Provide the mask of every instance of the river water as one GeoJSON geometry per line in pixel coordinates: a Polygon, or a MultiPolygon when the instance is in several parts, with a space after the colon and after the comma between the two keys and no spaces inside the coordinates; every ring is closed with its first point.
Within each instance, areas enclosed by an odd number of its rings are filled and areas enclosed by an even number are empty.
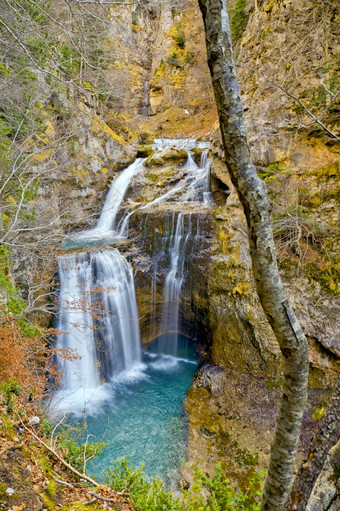
{"type": "Polygon", "coordinates": [[[109,444],[100,456],[88,464],[89,472],[102,481],[102,472],[109,467],[113,460],[129,456],[129,460],[137,469],[143,462],[146,475],[150,477],[156,476],[164,481],[169,488],[177,478],[178,470],[186,458],[186,425],[182,404],[197,368],[198,358],[194,345],[183,336],[179,336],[177,357],[157,353],[158,349],[158,341],[154,342],[143,358],[144,368],[143,372],[134,378],[122,382],[114,381],[110,384],[112,393],[111,399],[104,401],[96,415],[86,417],[88,427],[85,434],[93,434],[97,440],[103,440],[109,444]]]}

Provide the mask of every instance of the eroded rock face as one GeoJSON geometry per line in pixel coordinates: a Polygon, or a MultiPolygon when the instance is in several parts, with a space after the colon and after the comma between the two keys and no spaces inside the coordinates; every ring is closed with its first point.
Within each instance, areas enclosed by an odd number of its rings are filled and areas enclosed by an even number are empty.
{"type": "Polygon", "coordinates": [[[339,49],[338,27],[339,23],[339,9],[334,2],[324,2],[318,5],[300,0],[294,1],[288,0],[281,2],[274,2],[268,11],[265,7],[271,2],[259,2],[257,11],[248,1],[249,21],[240,41],[237,67],[248,128],[248,134],[252,152],[252,157],[255,164],[266,165],[276,162],[285,162],[295,169],[307,169],[321,164],[334,158],[334,148],[330,141],[331,137],[316,124],[299,103],[287,94],[287,92],[297,97],[322,121],[335,133],[339,130],[338,120],[334,114],[338,107],[338,98],[331,107],[337,56],[339,49]],[[320,142],[323,133],[326,138],[320,142]]]}
{"type": "MultiPolygon", "coordinates": [[[[318,426],[312,415],[313,409],[319,407],[326,389],[333,386],[339,375],[339,292],[336,268],[338,263],[338,242],[339,206],[337,196],[339,177],[338,171],[339,145],[315,123],[310,127],[311,118],[297,102],[272,82],[279,84],[299,98],[336,133],[338,128],[332,113],[337,106],[329,107],[335,91],[326,92],[335,71],[333,60],[338,47],[335,22],[340,13],[333,4],[314,6],[308,2],[259,2],[255,12],[253,3],[247,2],[248,25],[238,44],[237,68],[242,91],[252,157],[268,187],[273,206],[280,269],[289,299],[308,338],[311,362],[310,381],[311,389],[304,422],[303,446],[307,446],[311,429],[318,426]],[[325,273],[325,260],[329,261],[329,278],[325,273]],[[321,41],[327,43],[328,50],[325,55],[321,41]],[[321,33],[327,25],[327,36],[321,33]],[[325,191],[320,196],[320,187],[325,191]]],[[[215,365],[202,368],[186,400],[189,423],[189,456],[206,471],[213,472],[214,462],[222,458],[227,459],[227,470],[240,482],[250,470],[232,446],[238,446],[243,432],[247,439],[245,449],[255,446],[254,450],[259,456],[253,466],[267,464],[268,450],[262,443],[263,438],[270,444],[278,392],[267,392],[266,388],[280,384],[280,355],[276,341],[264,316],[255,292],[249,259],[246,223],[224,162],[223,150],[217,126],[212,135],[212,188],[218,208],[214,212],[214,238],[209,274],[209,314],[212,339],[211,359],[215,365]],[[211,391],[208,382],[215,377],[219,382],[221,393],[211,391]],[[243,377],[249,384],[234,397],[234,393],[243,377]],[[227,429],[223,430],[226,410],[233,416],[233,423],[226,419],[227,429]],[[260,409],[248,396],[258,394],[260,409]],[[263,423],[258,422],[259,412],[263,423]]]]}

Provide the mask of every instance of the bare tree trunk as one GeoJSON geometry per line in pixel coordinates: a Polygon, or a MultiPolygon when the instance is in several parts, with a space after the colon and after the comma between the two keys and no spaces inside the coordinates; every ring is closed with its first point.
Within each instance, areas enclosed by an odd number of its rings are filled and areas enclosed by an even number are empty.
{"type": "Polygon", "coordinates": [[[306,461],[300,468],[294,482],[291,498],[290,511],[305,511],[309,499],[317,479],[324,465],[330,450],[340,439],[340,382],[337,387],[324,415],[320,421],[320,425],[313,439],[306,461]]]}
{"type": "Polygon", "coordinates": [[[279,275],[276,259],[270,216],[270,207],[264,183],[258,178],[255,168],[251,161],[247,138],[247,133],[233,56],[229,23],[225,0],[199,0],[205,26],[208,60],[218,111],[227,167],[245,213],[248,227],[250,253],[256,285],[263,309],[280,346],[283,359],[283,384],[269,466],[262,503],[262,510],[279,511],[284,510],[289,495],[307,392],[309,362],[307,341],[287,301],[279,275]]]}

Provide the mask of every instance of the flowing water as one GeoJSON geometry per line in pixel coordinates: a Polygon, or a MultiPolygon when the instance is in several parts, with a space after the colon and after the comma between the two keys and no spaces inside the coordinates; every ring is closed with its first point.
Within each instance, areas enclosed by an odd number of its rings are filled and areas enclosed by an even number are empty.
{"type": "MultiPolygon", "coordinates": [[[[179,314],[182,289],[186,279],[185,268],[190,255],[187,250],[188,242],[194,238],[190,210],[172,216],[172,229],[163,253],[155,256],[154,269],[151,275],[152,300],[156,298],[156,283],[158,263],[168,251],[169,265],[163,282],[163,305],[161,320],[165,334],[152,344],[144,354],[141,345],[133,273],[130,263],[117,249],[97,248],[127,238],[129,220],[135,212],[120,213],[132,178],[144,171],[144,160],[139,158],[116,178],[110,188],[97,224],[93,229],[69,234],[65,240],[65,249],[75,248],[82,249],[60,255],[59,260],[60,289],[57,346],[59,353],[57,364],[62,376],[60,388],[53,396],[51,404],[52,413],[67,413],[74,418],[86,416],[89,433],[99,439],[105,435],[109,445],[101,456],[89,465],[91,472],[100,473],[112,460],[128,455],[134,464],[139,465],[144,462],[147,475],[155,475],[171,481],[185,456],[185,425],[182,410],[182,403],[197,367],[198,358],[193,345],[179,333],[179,314]]],[[[188,160],[182,167],[183,177],[172,189],[137,209],[142,210],[163,202],[200,203],[200,208],[208,207],[210,202],[209,181],[210,162],[207,158],[207,144],[202,143],[198,146],[203,149],[200,165],[195,163],[191,150],[198,147],[195,140],[176,140],[156,139],[154,145],[155,150],[174,146],[187,150],[188,160]]]]}

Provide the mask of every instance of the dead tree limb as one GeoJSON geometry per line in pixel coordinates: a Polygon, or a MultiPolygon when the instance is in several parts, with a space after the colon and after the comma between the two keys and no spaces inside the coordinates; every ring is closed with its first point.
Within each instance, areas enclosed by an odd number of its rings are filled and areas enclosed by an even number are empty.
{"type": "Polygon", "coordinates": [[[315,122],[321,126],[324,130],[336,140],[340,141],[340,138],[322,123],[306,106],[302,101],[293,94],[280,85],[274,82],[270,81],[271,82],[268,82],[277,87],[281,90],[287,95],[299,103],[299,104],[315,122]]]}

